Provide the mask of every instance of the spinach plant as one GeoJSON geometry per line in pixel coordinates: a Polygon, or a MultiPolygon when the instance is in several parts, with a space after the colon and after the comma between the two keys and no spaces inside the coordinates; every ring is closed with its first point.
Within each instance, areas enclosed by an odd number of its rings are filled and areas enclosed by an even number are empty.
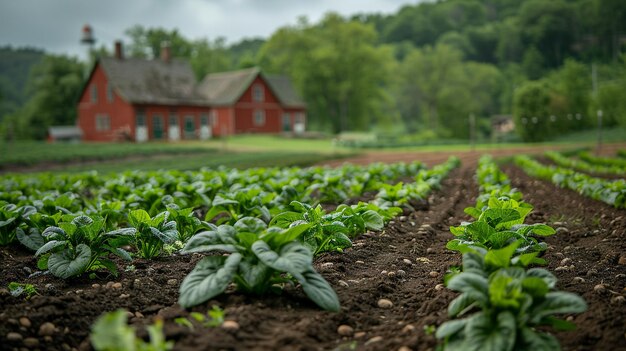
{"type": "Polygon", "coordinates": [[[319,306],[326,310],[339,311],[339,303],[336,293],[321,275],[315,271],[312,265],[313,256],[310,250],[296,240],[311,224],[297,224],[288,229],[270,228],[259,218],[244,217],[232,225],[221,225],[215,230],[198,233],[189,240],[183,250],[184,253],[199,252],[227,252],[229,256],[217,255],[204,257],[181,283],[179,302],[184,308],[200,304],[220,294],[234,281],[239,291],[263,295],[277,285],[291,283],[295,280],[300,283],[306,295],[319,306]]]}
{"type": "Polygon", "coordinates": [[[176,221],[168,221],[169,211],[164,211],[151,218],[149,214],[143,210],[134,210],[129,213],[128,218],[130,225],[136,230],[133,232],[128,231],[126,234],[132,238],[131,241],[136,248],[139,255],[143,258],[150,259],[160,255],[163,250],[164,245],[173,243],[178,236],[177,225],[176,221]]]}
{"type": "MultiPolygon", "coordinates": [[[[490,274],[486,271],[482,271],[476,266],[449,279],[447,284],[448,288],[462,293],[448,306],[448,314],[452,317],[459,317],[471,312],[476,311],[465,318],[445,322],[437,329],[436,337],[444,340],[444,349],[450,351],[454,350],[497,351],[522,350],[560,350],[557,338],[536,327],[547,326],[562,330],[568,330],[574,328],[574,324],[558,318],[554,314],[580,313],[586,310],[586,304],[582,298],[574,294],[554,290],[557,278],[546,270],[539,268],[526,269],[519,267],[501,268],[490,274]]],[[[464,262],[464,266],[472,265],[464,262]]]]}
{"type": "Polygon", "coordinates": [[[130,261],[130,254],[119,247],[115,239],[119,236],[132,234],[135,230],[131,228],[124,228],[109,232],[104,232],[104,218],[95,215],[91,217],[83,215],[76,216],[66,215],[62,219],[58,227],[54,226],[46,228],[42,234],[48,241],[36,251],[35,255],[40,256],[48,253],[46,265],[50,272],[57,277],[66,278],[79,275],[85,272],[104,268],[117,275],[117,269],[114,263],[105,256],[111,253],[130,261]]]}
{"type": "Polygon", "coordinates": [[[23,206],[19,207],[14,204],[5,204],[0,209],[0,245],[7,245],[15,241],[17,237],[17,230],[27,219],[30,215],[36,212],[36,208],[32,206],[23,206]]]}

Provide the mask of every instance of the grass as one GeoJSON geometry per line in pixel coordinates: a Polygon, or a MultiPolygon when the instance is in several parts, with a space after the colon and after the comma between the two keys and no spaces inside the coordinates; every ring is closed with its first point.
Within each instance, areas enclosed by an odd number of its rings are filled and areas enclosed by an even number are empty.
{"type": "Polygon", "coordinates": [[[45,170],[49,172],[71,172],[96,171],[100,173],[110,173],[126,171],[130,169],[143,171],[164,169],[193,170],[205,167],[213,167],[224,166],[232,168],[297,166],[306,166],[337,157],[327,154],[283,152],[229,152],[215,151],[217,152],[185,155],[163,155],[136,160],[122,160],[106,161],[88,164],[73,164],[65,167],[45,170]]]}

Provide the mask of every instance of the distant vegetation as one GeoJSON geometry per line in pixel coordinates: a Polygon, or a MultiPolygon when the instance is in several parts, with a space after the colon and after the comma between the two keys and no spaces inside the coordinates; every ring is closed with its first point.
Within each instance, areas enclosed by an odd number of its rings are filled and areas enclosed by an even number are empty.
{"type": "MultiPolygon", "coordinates": [[[[249,39],[230,45],[220,38],[189,40],[176,30],[135,26],[127,30],[126,54],[146,58],[158,56],[161,42],[170,41],[173,56],[188,59],[199,79],[208,73],[259,65],[265,72],[289,75],[307,102],[310,127],[324,132],[368,131],[387,136],[407,132],[418,139],[437,138],[466,139],[469,133],[468,116],[474,114],[479,138],[489,138],[491,131],[490,118],[495,115],[513,115],[519,136],[525,141],[549,140],[567,133],[595,127],[597,110],[603,110],[603,127],[626,127],[626,62],[623,54],[626,41],[626,4],[621,0],[446,0],[405,6],[393,15],[358,14],[348,18],[330,13],[317,23],[311,23],[303,16],[296,25],[279,28],[269,39],[249,39]]],[[[41,138],[46,126],[53,124],[68,124],[74,119],[78,72],[84,72],[84,64],[68,58],[48,56],[36,66],[39,75],[51,79],[29,80],[28,101],[20,110],[4,110],[4,130],[19,138],[41,138]],[[62,92],[50,96],[51,86],[62,92]]],[[[2,91],[2,105],[22,106],[23,102],[2,91]]],[[[93,55],[107,55],[109,50],[100,47],[93,55]]],[[[0,66],[0,83],[6,78],[6,70],[0,66]]],[[[0,57],[17,50],[0,51],[0,57]]]]}

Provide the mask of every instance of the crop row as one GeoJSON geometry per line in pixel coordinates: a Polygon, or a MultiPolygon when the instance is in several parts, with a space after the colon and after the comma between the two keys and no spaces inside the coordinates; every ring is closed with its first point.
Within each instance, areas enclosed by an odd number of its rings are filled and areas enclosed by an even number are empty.
{"type": "Polygon", "coordinates": [[[556,165],[567,168],[571,168],[576,170],[590,173],[622,175],[626,174],[626,168],[622,165],[618,165],[614,164],[608,165],[607,162],[622,161],[618,159],[596,158],[587,153],[581,153],[578,155],[585,155],[579,159],[567,157],[560,153],[555,151],[547,151],[544,155],[556,164],[556,165]],[[599,160],[603,160],[604,164],[600,165],[588,162],[587,159],[599,160]]]}
{"type": "Polygon", "coordinates": [[[613,167],[617,167],[621,168],[623,175],[626,170],[626,160],[618,157],[601,157],[595,156],[588,152],[583,151],[578,153],[578,157],[583,160],[591,164],[603,166],[613,167]]]}
{"type": "Polygon", "coordinates": [[[44,179],[12,178],[3,185],[13,189],[9,197],[18,203],[4,203],[0,212],[0,237],[4,246],[16,239],[35,252],[40,270],[47,269],[56,277],[67,278],[102,269],[117,273],[116,265],[110,258],[111,253],[129,261],[134,256],[149,258],[181,249],[182,253],[218,251],[229,255],[213,255],[203,258],[182,283],[179,303],[186,307],[201,303],[220,293],[233,281],[242,292],[262,294],[281,284],[300,283],[305,293],[323,309],[338,310],[339,303],[332,287],[312,268],[313,255],[325,251],[339,251],[351,246],[351,239],[367,230],[381,230],[385,222],[402,211],[401,207],[411,207],[411,200],[424,199],[460,161],[454,158],[445,163],[426,170],[421,163],[363,167],[348,166],[338,169],[280,169],[237,171],[233,170],[203,171],[196,173],[152,173],[140,184],[140,173],[130,173],[125,180],[69,176],[64,179],[44,179]],[[328,214],[318,202],[329,201],[329,194],[338,200],[378,190],[371,201],[350,205],[340,205],[328,214]],[[59,182],[67,186],[65,194],[45,187],[59,182]],[[413,176],[413,182],[392,184],[395,178],[413,176]],[[206,182],[222,185],[214,191],[204,191],[206,182]],[[108,201],[112,188],[123,200],[108,201]],[[102,184],[103,188],[83,187],[85,183],[102,184]],[[192,186],[183,181],[190,178],[196,179],[192,186]],[[123,249],[125,245],[133,248],[132,254],[123,249]],[[79,204],[98,204],[82,208],[79,204]],[[200,212],[204,213],[204,221],[197,216],[200,212]],[[170,186],[179,181],[176,189],[170,186]],[[316,201],[311,206],[306,201],[316,201]]]}
{"type": "Polygon", "coordinates": [[[626,180],[622,179],[616,180],[609,180],[591,176],[565,168],[544,165],[527,156],[517,156],[514,160],[516,164],[531,176],[550,181],[562,188],[566,188],[576,191],[584,196],[607,203],[617,208],[626,208],[626,180]]]}
{"type": "Polygon", "coordinates": [[[508,178],[489,157],[483,157],[479,162],[477,177],[480,187],[480,194],[474,207],[465,208],[465,212],[474,218],[474,222],[466,222],[450,229],[455,238],[447,244],[448,248],[463,253],[462,271],[446,276],[446,287],[462,293],[448,305],[448,316],[458,318],[442,324],[437,331],[437,337],[443,340],[444,350],[560,350],[558,339],[546,332],[545,326],[563,330],[574,328],[572,323],[556,318],[554,314],[577,313],[586,310],[586,303],[579,295],[555,290],[557,278],[546,269],[529,267],[546,263],[539,256],[547,247],[536,238],[555,234],[554,229],[544,224],[524,224],[525,219],[534,207],[522,200],[522,194],[511,186],[508,178]]]}

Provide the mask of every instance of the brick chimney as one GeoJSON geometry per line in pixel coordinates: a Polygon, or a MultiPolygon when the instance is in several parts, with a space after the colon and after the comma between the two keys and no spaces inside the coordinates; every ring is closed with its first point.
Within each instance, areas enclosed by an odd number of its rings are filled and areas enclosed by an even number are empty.
{"type": "Polygon", "coordinates": [[[122,42],[118,40],[119,41],[115,41],[115,50],[114,57],[119,60],[123,59],[123,55],[122,42]]]}
{"type": "Polygon", "coordinates": [[[166,63],[170,63],[171,61],[171,51],[170,44],[168,41],[164,41],[161,45],[161,60],[166,63]]]}

